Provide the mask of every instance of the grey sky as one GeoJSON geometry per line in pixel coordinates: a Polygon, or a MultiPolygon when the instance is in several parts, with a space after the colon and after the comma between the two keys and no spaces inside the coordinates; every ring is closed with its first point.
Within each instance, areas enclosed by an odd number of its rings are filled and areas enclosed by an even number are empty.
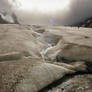
{"type": "MultiPolygon", "coordinates": [[[[92,0],[71,0],[71,2],[68,8],[68,11],[67,9],[61,10],[60,9],[55,12],[43,13],[40,12],[34,9],[33,11],[21,10],[17,7],[19,6],[15,7],[12,7],[12,5],[8,3],[8,0],[0,0],[0,11],[7,12],[10,16],[12,11],[13,12],[16,13],[17,16],[20,22],[20,23],[27,24],[47,24],[47,25],[52,23],[51,20],[52,20],[54,25],[71,25],[71,24],[79,22],[87,18],[92,16],[92,0]]],[[[60,1],[61,5],[63,4],[60,1]]],[[[54,3],[54,0],[53,1],[54,3]]]]}

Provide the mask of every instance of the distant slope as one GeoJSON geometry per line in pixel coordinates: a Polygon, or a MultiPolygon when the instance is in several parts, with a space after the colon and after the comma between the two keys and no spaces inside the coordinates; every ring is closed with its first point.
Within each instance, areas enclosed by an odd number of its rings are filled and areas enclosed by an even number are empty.
{"type": "Polygon", "coordinates": [[[13,14],[9,15],[10,19],[6,17],[7,15],[8,14],[4,14],[0,13],[0,24],[19,24],[18,18],[17,18],[16,14],[12,13],[13,14]]]}
{"type": "Polygon", "coordinates": [[[0,24],[8,24],[11,23],[3,19],[1,15],[0,16],[0,24]]]}
{"type": "Polygon", "coordinates": [[[79,23],[73,24],[72,26],[84,27],[91,28],[92,28],[92,17],[88,18],[83,21],[79,23]]]}

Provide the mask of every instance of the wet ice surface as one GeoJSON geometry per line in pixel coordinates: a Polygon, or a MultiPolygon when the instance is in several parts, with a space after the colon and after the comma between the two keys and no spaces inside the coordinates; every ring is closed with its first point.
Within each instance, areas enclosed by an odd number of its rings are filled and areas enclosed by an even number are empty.
{"type": "MultiPolygon", "coordinates": [[[[0,31],[0,44],[1,42],[0,49],[0,59],[3,59],[4,62],[5,58],[8,58],[9,60],[10,61],[16,61],[24,59],[23,60],[25,61],[24,66],[28,69],[29,67],[29,71],[25,73],[23,73],[24,79],[22,82],[23,83],[19,83],[18,90],[18,92],[23,92],[22,89],[22,87],[26,87],[24,92],[28,91],[26,90],[30,90],[33,92],[37,91],[43,88],[47,87],[47,90],[40,92],[59,92],[63,90],[63,92],[74,92],[70,89],[77,90],[75,89],[82,90],[85,92],[84,89],[87,90],[91,90],[90,85],[91,87],[91,78],[88,77],[92,75],[82,75],[77,77],[71,77],[73,72],[80,71],[87,71],[85,63],[86,62],[85,60],[81,61],[78,61],[82,59],[90,60],[90,63],[88,63],[88,70],[92,70],[91,67],[92,67],[91,62],[92,58],[91,54],[92,49],[92,45],[91,41],[92,37],[92,29],[88,29],[80,28],[81,29],[68,27],[41,26],[40,28],[40,26],[34,27],[36,26],[18,25],[12,25],[12,27],[9,23],[9,25],[0,25],[1,26],[0,31]],[[28,62],[33,64],[27,68],[25,65],[27,59],[29,59],[30,62],[28,62]],[[71,76],[66,78],[68,79],[65,79],[65,76],[67,73],[71,76]],[[68,58],[63,64],[62,62],[65,58],[66,60],[66,56],[68,56],[68,58]],[[71,60],[72,57],[75,60],[71,62],[73,63],[69,63],[71,60]],[[52,86],[54,81],[56,81],[55,86],[52,86]],[[17,56],[20,56],[20,58],[16,59],[17,56]],[[13,60],[11,60],[11,57],[14,57],[13,60]],[[62,54],[64,58],[62,60],[62,54]],[[58,63],[57,60],[57,55],[58,57],[58,63]],[[82,79],[86,81],[81,81],[82,79]],[[32,87],[34,89],[29,89],[32,87]],[[65,51],[63,54],[62,51],[65,51]],[[69,47],[66,46],[70,45],[69,46],[69,47]],[[49,87],[46,86],[50,85],[49,86],[49,87]],[[75,63],[78,62],[80,63],[75,63]],[[64,81],[60,81],[61,80],[62,80],[64,81]],[[58,82],[59,80],[59,83],[56,82],[58,82]],[[72,45],[73,43],[73,47],[72,45]],[[77,56],[76,54],[77,52],[77,56]],[[84,56],[85,54],[85,58],[84,56]],[[27,77],[26,75],[27,73],[27,77]],[[63,77],[64,75],[64,79],[63,77]]],[[[8,68],[13,67],[10,62],[9,64],[11,65],[6,68],[8,68]]],[[[22,66],[21,61],[19,65],[18,66],[20,70],[20,64],[22,68],[22,66]]],[[[7,66],[7,63],[4,65],[7,66]]],[[[77,74],[80,75],[81,73],[77,74]]],[[[1,67],[3,64],[1,65],[0,63],[1,67]]],[[[7,71],[6,69],[5,73],[7,71]]],[[[11,76],[10,73],[9,76],[11,76]]],[[[15,70],[16,72],[16,67],[15,70]]]]}

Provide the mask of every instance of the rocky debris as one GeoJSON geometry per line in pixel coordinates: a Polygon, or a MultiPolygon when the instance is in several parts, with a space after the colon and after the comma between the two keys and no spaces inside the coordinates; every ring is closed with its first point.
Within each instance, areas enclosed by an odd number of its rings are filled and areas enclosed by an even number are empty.
{"type": "MultiPolygon", "coordinates": [[[[86,74],[82,75],[78,75],[74,76],[72,79],[65,80],[67,81],[63,83],[56,87],[55,87],[48,91],[49,92],[92,92],[92,75],[86,74]],[[89,84],[90,84],[90,85],[89,86],[89,84]]],[[[47,92],[46,90],[45,92],[47,92]]],[[[69,75],[68,74],[68,76],[69,76],[69,75]]]]}
{"type": "Polygon", "coordinates": [[[92,90],[92,75],[86,74],[87,75],[83,74],[85,75],[80,75],[73,77],[75,78],[70,79],[66,82],[61,85],[61,90],[62,88],[63,92],[76,92],[74,91],[79,92],[91,92],[92,90]],[[90,85],[89,86],[89,84],[90,84],[90,85]]]}
{"type": "MultiPolygon", "coordinates": [[[[15,88],[18,83],[20,83],[20,80],[22,80],[24,76],[24,72],[25,74],[27,72],[29,67],[30,67],[30,70],[34,65],[38,63],[36,59],[34,60],[31,59],[31,63],[30,60],[27,59],[27,60],[14,61],[8,62],[9,61],[5,62],[0,62],[0,92],[14,92],[15,88]],[[35,64],[34,63],[35,60],[35,64]]],[[[41,60],[40,61],[41,63],[41,60]]]]}

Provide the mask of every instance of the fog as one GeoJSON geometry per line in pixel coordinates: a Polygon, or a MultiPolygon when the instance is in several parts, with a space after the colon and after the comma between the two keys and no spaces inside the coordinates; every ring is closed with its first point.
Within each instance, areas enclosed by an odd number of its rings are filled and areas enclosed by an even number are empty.
{"type": "MultiPolygon", "coordinates": [[[[51,11],[47,13],[43,12],[45,13],[36,10],[34,9],[33,11],[24,9],[25,10],[21,9],[20,8],[21,4],[19,4],[15,1],[17,0],[13,0],[13,2],[11,2],[11,3],[6,0],[0,0],[0,12],[7,12],[7,14],[11,16],[11,14],[13,11],[16,15],[18,19],[21,24],[38,24],[53,25],[51,24],[56,25],[69,25],[77,23],[82,21],[86,19],[87,18],[92,17],[92,0],[70,0],[70,4],[69,4],[68,8],[63,8],[65,9],[61,10],[60,9],[54,12],[51,11]]],[[[61,5],[63,4],[60,1],[61,5]]],[[[54,0],[53,1],[54,3],[54,0]]]]}

